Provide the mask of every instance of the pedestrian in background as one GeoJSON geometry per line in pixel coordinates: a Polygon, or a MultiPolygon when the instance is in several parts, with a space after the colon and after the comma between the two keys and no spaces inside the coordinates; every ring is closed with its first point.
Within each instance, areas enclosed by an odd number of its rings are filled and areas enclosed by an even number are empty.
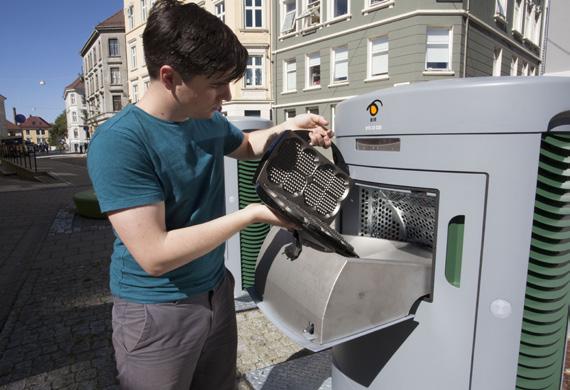
{"type": "Polygon", "coordinates": [[[225,216],[223,161],[225,155],[239,159],[255,159],[263,154],[272,137],[287,129],[309,129],[312,144],[329,147],[332,133],[324,128],[328,121],[319,115],[303,114],[269,129],[244,134],[219,113],[222,103],[231,99],[229,83],[243,77],[249,54],[232,31],[216,17],[193,3],[183,4],[175,0],[159,0],[151,9],[143,35],[145,57],[151,83],[143,98],[135,105],[129,105],[97,129],[90,143],[88,170],[102,210],[108,214],[116,235],[110,268],[110,285],[114,300],[112,317],[113,337],[119,380],[123,389],[189,389],[218,390],[234,389],[237,347],[237,331],[233,295],[233,278],[224,265],[224,241],[250,224],[259,222],[291,227],[264,205],[256,204],[225,216]]]}

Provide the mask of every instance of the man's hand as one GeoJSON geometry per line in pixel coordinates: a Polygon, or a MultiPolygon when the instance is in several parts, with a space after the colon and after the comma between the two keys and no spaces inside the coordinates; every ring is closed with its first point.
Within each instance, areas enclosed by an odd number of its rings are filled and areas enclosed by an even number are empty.
{"type": "Polygon", "coordinates": [[[328,121],[323,117],[319,115],[308,113],[301,114],[289,119],[283,123],[284,129],[297,130],[310,130],[309,136],[311,141],[310,144],[314,146],[319,146],[327,148],[331,146],[333,135],[334,137],[334,132],[326,127],[328,125],[328,121]]]}
{"type": "Polygon", "coordinates": [[[285,228],[286,229],[293,229],[297,227],[290,222],[282,218],[278,215],[273,212],[268,206],[261,204],[254,203],[244,207],[248,212],[252,212],[254,216],[254,221],[260,223],[265,223],[285,228]]]}

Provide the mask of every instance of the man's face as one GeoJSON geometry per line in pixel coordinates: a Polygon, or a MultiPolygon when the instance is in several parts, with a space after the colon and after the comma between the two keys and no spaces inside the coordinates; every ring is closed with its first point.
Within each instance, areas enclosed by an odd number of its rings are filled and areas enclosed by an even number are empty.
{"type": "Polygon", "coordinates": [[[226,75],[215,75],[208,77],[201,75],[197,75],[192,77],[189,81],[184,81],[176,87],[176,95],[190,118],[197,119],[209,119],[215,111],[219,111],[223,101],[231,101],[231,94],[229,86],[229,81],[226,75]]]}

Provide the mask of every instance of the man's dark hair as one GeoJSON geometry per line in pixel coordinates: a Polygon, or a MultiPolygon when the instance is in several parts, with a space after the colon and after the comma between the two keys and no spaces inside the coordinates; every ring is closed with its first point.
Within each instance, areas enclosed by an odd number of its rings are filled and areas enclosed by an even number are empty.
{"type": "Polygon", "coordinates": [[[215,74],[228,74],[227,81],[237,80],[242,77],[245,71],[248,57],[247,51],[230,28],[215,16],[193,3],[184,4],[177,0],[159,0],[154,5],[149,15],[143,35],[144,52],[147,67],[150,77],[154,79],[158,79],[160,68],[164,65],[171,65],[186,82],[194,75],[203,75],[209,77],[215,74]]]}

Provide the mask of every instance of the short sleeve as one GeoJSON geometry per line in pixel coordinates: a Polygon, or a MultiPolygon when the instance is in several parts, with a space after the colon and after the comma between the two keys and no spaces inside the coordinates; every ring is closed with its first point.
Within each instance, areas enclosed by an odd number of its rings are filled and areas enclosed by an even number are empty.
{"type": "Polygon", "coordinates": [[[158,178],[155,173],[152,162],[146,153],[146,147],[132,134],[111,128],[107,128],[100,134],[96,134],[90,144],[87,161],[88,171],[102,212],[106,212],[160,202],[164,200],[163,192],[158,178]]]}
{"type": "Polygon", "coordinates": [[[220,114],[217,114],[220,116],[220,120],[224,121],[227,131],[226,135],[224,138],[224,155],[228,155],[240,146],[243,141],[244,136],[242,131],[220,114]]]}

